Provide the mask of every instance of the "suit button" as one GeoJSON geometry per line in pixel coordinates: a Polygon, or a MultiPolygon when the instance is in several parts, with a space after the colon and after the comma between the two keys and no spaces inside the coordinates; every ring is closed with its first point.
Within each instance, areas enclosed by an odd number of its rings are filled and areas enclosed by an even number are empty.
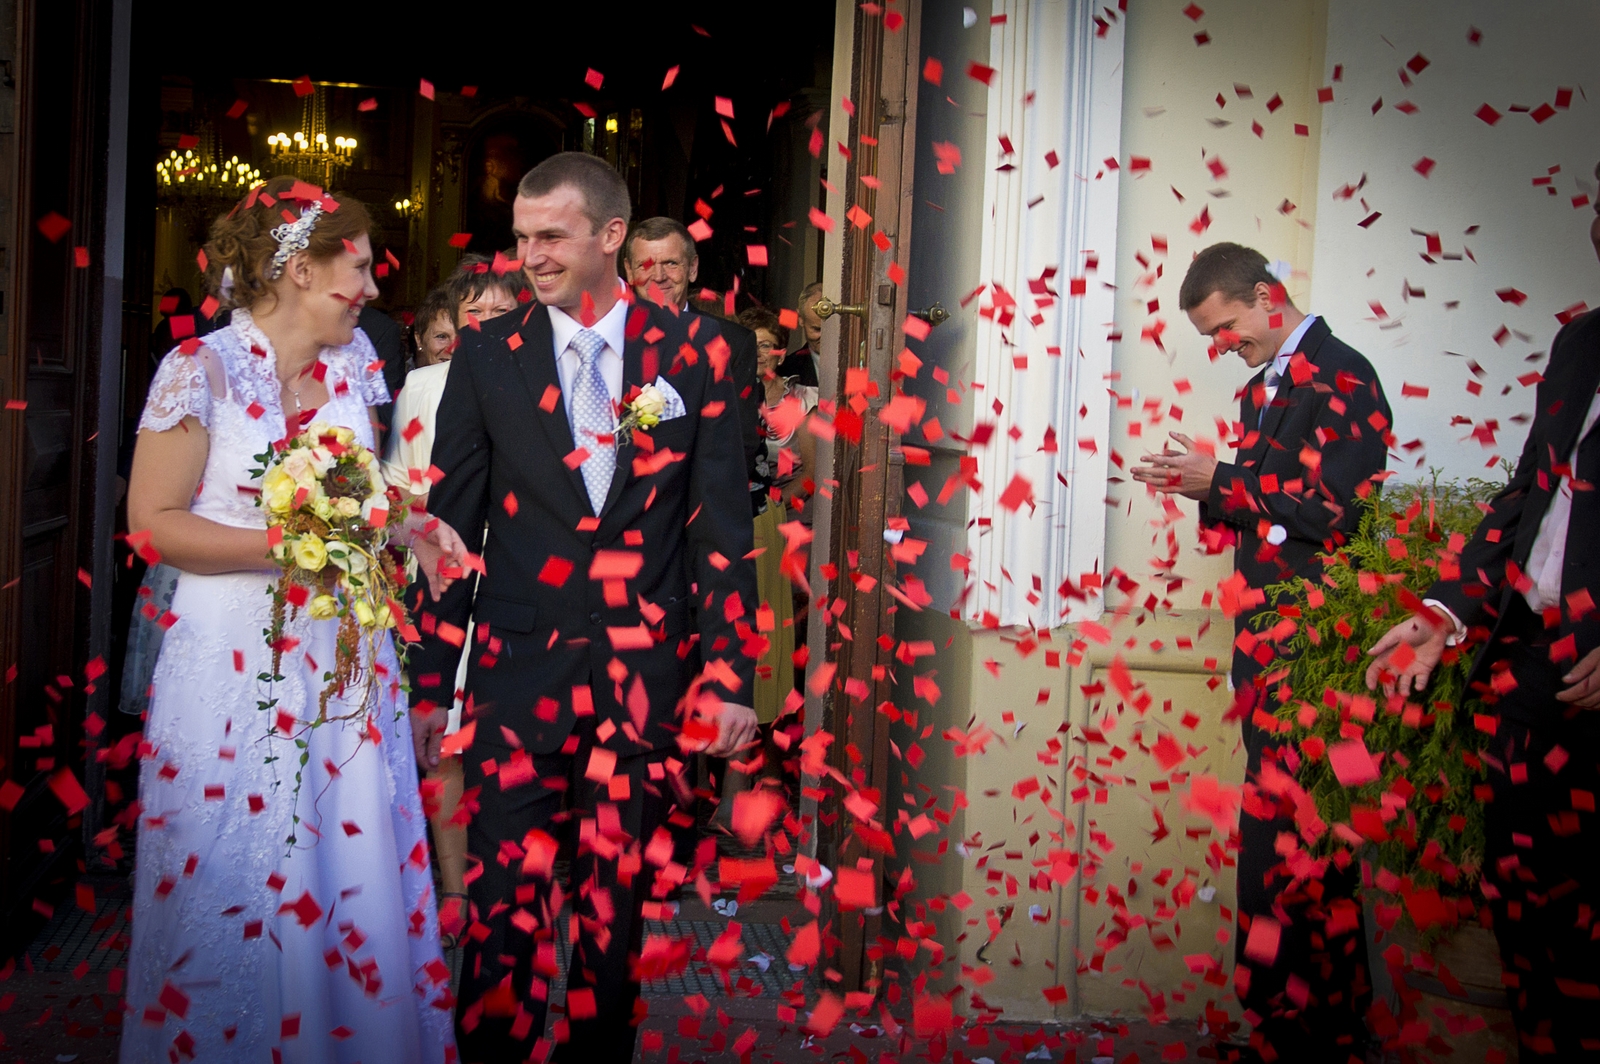
{"type": "Polygon", "coordinates": [[[590,613],[590,620],[592,624],[598,625],[602,623],[602,617],[598,612],[590,613]]]}

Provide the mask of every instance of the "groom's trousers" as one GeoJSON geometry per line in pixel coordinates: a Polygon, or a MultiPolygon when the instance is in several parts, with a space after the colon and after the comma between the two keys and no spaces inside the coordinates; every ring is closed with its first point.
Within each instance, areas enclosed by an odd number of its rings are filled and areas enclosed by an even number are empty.
{"type": "Polygon", "coordinates": [[[605,780],[605,751],[592,768],[593,717],[579,721],[573,752],[530,756],[533,779],[508,748],[479,741],[465,752],[466,793],[477,787],[479,807],[469,826],[469,852],[483,870],[468,886],[473,918],[465,931],[457,1019],[462,1064],[496,1064],[526,1060],[544,1032],[547,1000],[558,971],[558,913],[571,901],[565,1018],[554,1023],[555,1060],[624,1063],[632,1060],[638,1025],[634,1013],[640,987],[632,970],[642,942],[642,911],[658,869],[643,854],[672,807],[668,783],[651,779],[651,768],[676,752],[672,747],[618,759],[605,780]],[[577,845],[567,878],[558,884],[551,868],[557,850],[574,852],[565,842],[574,837],[577,845]]]}

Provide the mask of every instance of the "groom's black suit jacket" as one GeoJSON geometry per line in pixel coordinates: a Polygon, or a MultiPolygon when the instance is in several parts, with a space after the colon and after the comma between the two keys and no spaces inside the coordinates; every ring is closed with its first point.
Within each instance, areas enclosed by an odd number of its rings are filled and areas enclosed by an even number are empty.
{"type": "MultiPolygon", "coordinates": [[[[1255,591],[1294,577],[1316,579],[1321,570],[1315,555],[1334,548],[1356,530],[1360,514],[1354,504],[1359,486],[1384,469],[1392,414],[1371,363],[1333,335],[1321,316],[1303,334],[1296,357],[1305,359],[1297,370],[1294,359],[1269,404],[1265,397],[1266,366],[1247,384],[1241,396],[1240,418],[1244,433],[1234,462],[1217,465],[1209,498],[1201,505],[1201,520],[1235,543],[1235,569],[1255,591]],[[1268,538],[1274,524],[1283,528],[1283,542],[1273,545],[1268,538]]],[[[1236,638],[1231,674],[1236,688],[1261,671],[1261,659],[1252,655],[1250,637],[1236,638]]],[[[1269,601],[1236,614],[1236,633],[1253,633],[1252,616],[1277,607],[1269,601]]]]}
{"type": "Polygon", "coordinates": [[[735,624],[752,625],[757,599],[749,502],[735,387],[686,329],[691,318],[637,303],[628,308],[623,395],[662,376],[680,394],[687,412],[617,446],[617,473],[597,522],[579,470],[563,462],[576,449],[559,383],[549,312],[536,303],[463,332],[440,404],[432,460],[444,476],[430,491],[429,510],[457,530],[471,547],[487,522],[484,577],[458,581],[434,604],[417,583],[408,594],[424,636],[407,663],[415,701],[449,704],[461,648],[440,635],[459,637],[470,615],[479,627],[471,645],[466,687],[476,724],[473,752],[491,756],[518,741],[533,754],[557,752],[591,702],[602,743],[623,756],[671,743],[680,726],[680,700],[705,661],[711,664],[704,690],[723,700],[750,705],[754,669],[735,624]],[[604,576],[614,574],[609,604],[604,576]]]}
{"type": "Polygon", "coordinates": [[[1433,584],[1426,596],[1444,603],[1471,632],[1472,642],[1481,644],[1470,679],[1484,681],[1502,625],[1518,591],[1519,573],[1526,568],[1542,522],[1563,476],[1571,476],[1575,483],[1563,565],[1559,624],[1548,634],[1558,639],[1572,638],[1573,659],[1563,656],[1558,671],[1563,673],[1600,643],[1600,610],[1572,607],[1583,590],[1600,605],[1600,458],[1600,425],[1580,441],[1578,436],[1600,381],[1600,312],[1591,311],[1566,323],[1556,336],[1546,370],[1536,392],[1536,411],[1513,477],[1496,496],[1461,555],[1458,570],[1433,584]],[[1575,444],[1580,445],[1575,468],[1567,467],[1575,444]]]}

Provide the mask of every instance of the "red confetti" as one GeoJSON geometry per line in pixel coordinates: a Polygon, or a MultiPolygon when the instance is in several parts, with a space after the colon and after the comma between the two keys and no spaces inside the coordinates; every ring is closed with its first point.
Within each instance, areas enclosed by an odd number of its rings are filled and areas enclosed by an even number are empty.
{"type": "Polygon", "coordinates": [[[37,223],[38,230],[49,240],[53,243],[59,242],[62,237],[72,228],[72,223],[66,218],[54,210],[39,219],[37,223]]]}

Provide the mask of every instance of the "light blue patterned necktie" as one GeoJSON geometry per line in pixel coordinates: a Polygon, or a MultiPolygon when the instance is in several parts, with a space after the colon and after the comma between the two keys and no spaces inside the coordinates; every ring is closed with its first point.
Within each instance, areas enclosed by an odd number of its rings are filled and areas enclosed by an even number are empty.
{"type": "Polygon", "coordinates": [[[595,330],[583,329],[574,336],[568,346],[579,355],[580,365],[573,382],[569,414],[575,446],[587,449],[589,455],[582,464],[581,471],[594,514],[599,515],[605,503],[615,471],[616,457],[614,435],[616,424],[611,396],[598,364],[599,355],[607,346],[606,340],[595,330]],[[601,436],[612,437],[610,442],[600,441],[601,436]]]}
{"type": "Polygon", "coordinates": [[[1258,415],[1258,429],[1264,422],[1264,417],[1268,408],[1274,400],[1280,387],[1282,378],[1276,369],[1276,361],[1267,368],[1263,383],[1263,402],[1258,415]]]}

